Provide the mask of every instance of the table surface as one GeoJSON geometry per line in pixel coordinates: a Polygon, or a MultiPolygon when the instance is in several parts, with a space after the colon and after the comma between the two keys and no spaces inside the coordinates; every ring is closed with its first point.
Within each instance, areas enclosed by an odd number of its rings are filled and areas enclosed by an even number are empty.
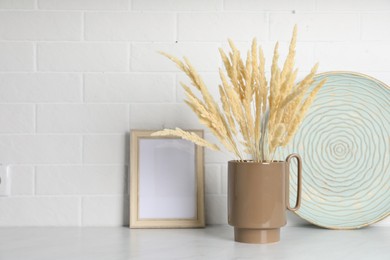
{"type": "Polygon", "coordinates": [[[131,229],[124,227],[90,228],[62,227],[0,228],[0,260],[21,259],[35,260],[92,259],[96,260],[103,259],[111,260],[134,259],[250,259],[333,259],[361,259],[390,260],[390,227],[368,227],[357,230],[327,230],[312,226],[284,227],[281,233],[281,241],[273,244],[259,245],[239,243],[233,241],[233,228],[226,225],[216,225],[201,229],[131,229]]]}

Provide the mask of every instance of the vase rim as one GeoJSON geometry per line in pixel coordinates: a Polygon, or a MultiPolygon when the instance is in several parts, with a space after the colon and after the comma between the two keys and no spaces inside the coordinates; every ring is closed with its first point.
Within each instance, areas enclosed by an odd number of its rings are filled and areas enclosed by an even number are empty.
{"type": "Polygon", "coordinates": [[[235,163],[250,164],[258,164],[267,165],[274,164],[285,163],[285,161],[276,160],[269,162],[260,161],[248,160],[230,160],[227,162],[231,163],[235,163]]]}

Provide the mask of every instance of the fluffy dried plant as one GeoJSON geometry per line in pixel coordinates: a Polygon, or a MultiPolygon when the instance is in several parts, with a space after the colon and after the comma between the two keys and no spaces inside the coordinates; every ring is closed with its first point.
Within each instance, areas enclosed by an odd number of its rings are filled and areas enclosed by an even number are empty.
{"type": "MultiPolygon", "coordinates": [[[[316,95],[325,82],[324,80],[318,83],[313,90],[309,91],[318,67],[317,63],[310,72],[301,82],[295,84],[298,70],[294,69],[294,65],[297,30],[295,25],[286,60],[281,69],[278,64],[279,55],[278,44],[276,42],[271,68],[271,75],[268,83],[265,74],[265,60],[262,48],[258,46],[255,38],[244,62],[242,58],[240,52],[230,39],[229,43],[231,51],[226,54],[220,47],[219,51],[226,71],[219,69],[219,73],[221,81],[219,88],[221,107],[216,102],[205,85],[202,79],[186,57],[181,60],[169,54],[162,52],[160,53],[174,62],[190,79],[192,87],[181,83],[186,95],[185,103],[193,110],[201,123],[208,127],[226,149],[235,155],[239,160],[272,161],[277,148],[286,146],[294,136],[304,118],[316,95]],[[201,95],[196,95],[192,89],[196,90],[201,95]]],[[[193,133],[189,133],[177,128],[175,130],[167,129],[153,133],[156,136],[170,135],[177,136],[214,150],[220,150],[218,146],[209,142],[193,133]]]]}

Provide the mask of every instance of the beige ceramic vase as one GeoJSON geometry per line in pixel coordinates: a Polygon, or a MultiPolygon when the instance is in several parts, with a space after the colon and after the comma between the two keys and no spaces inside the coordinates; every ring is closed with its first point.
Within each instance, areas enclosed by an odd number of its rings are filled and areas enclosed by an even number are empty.
{"type": "Polygon", "coordinates": [[[302,165],[300,156],[297,154],[290,154],[285,161],[277,161],[270,163],[265,163],[249,161],[228,161],[228,223],[234,227],[234,231],[235,241],[247,243],[270,243],[280,241],[280,228],[286,224],[286,209],[293,211],[299,209],[301,198],[301,171],[302,165]],[[298,162],[298,179],[297,198],[295,207],[291,208],[287,202],[289,201],[289,172],[290,160],[295,157],[298,162]]]}

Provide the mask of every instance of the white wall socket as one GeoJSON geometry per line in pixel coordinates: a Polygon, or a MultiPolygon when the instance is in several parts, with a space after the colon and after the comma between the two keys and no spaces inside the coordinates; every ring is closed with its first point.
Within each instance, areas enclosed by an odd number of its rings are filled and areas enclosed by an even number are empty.
{"type": "Polygon", "coordinates": [[[0,165],[0,196],[9,196],[10,194],[10,177],[8,171],[8,167],[6,166],[0,165]]]}

